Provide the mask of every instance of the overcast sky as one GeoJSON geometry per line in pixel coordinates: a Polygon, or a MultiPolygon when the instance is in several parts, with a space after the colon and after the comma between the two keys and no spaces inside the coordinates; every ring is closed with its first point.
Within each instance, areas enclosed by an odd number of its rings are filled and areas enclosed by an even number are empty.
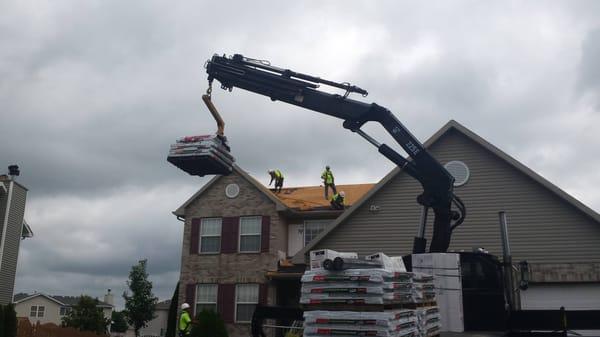
{"type": "MultiPolygon", "coordinates": [[[[15,291],[70,295],[87,294],[100,297],[112,287],[119,306],[130,266],[146,257],[155,294],[162,300],[169,298],[178,279],[183,225],[171,213],[209,179],[190,176],[165,162],[169,144],[180,136],[213,133],[217,127],[200,99],[207,86],[204,64],[213,54],[235,54],[270,60],[271,64],[341,82],[348,81],[370,91],[365,101],[387,106],[422,142],[453,118],[597,211],[600,207],[600,94],[600,1],[438,1],[434,2],[368,1],[210,1],[178,2],[156,1],[0,1],[0,174],[10,164],[19,164],[22,174],[19,181],[29,189],[26,217],[36,236],[22,243],[15,291]]],[[[369,144],[341,127],[339,120],[235,89],[232,93],[218,89],[212,97],[226,121],[226,132],[239,166],[266,184],[268,168],[279,168],[285,173],[287,186],[318,185],[323,165],[331,165],[338,183],[376,182],[394,167],[369,144]]],[[[380,140],[390,142],[382,128],[368,125],[365,129],[380,140]]]]}

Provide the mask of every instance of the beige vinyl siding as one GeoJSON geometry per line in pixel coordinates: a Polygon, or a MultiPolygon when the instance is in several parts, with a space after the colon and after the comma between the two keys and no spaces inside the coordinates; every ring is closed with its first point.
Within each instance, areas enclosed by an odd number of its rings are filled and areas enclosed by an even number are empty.
{"type": "MultiPolygon", "coordinates": [[[[10,202],[10,210],[8,216],[8,225],[5,232],[6,236],[4,240],[4,246],[0,270],[0,303],[5,303],[12,302],[12,298],[16,272],[18,254],[21,238],[23,218],[25,209],[25,202],[27,190],[17,183],[12,183],[12,198],[10,202]]],[[[2,222],[5,220],[2,217],[2,222]]]]}
{"type": "MultiPolygon", "coordinates": [[[[545,187],[512,166],[505,161],[456,130],[450,130],[429,148],[432,154],[443,163],[453,160],[463,161],[470,168],[470,179],[466,184],[456,189],[456,194],[462,198],[467,208],[467,220],[454,232],[450,249],[469,250],[473,247],[484,247],[494,254],[501,255],[501,245],[499,232],[498,211],[505,210],[508,216],[510,242],[514,260],[527,260],[532,263],[600,263],[600,224],[545,187]]],[[[420,185],[404,173],[400,173],[320,242],[315,248],[327,248],[344,251],[353,251],[364,254],[380,251],[394,255],[411,253],[413,238],[417,231],[421,208],[416,202],[416,196],[421,193],[420,185]],[[370,205],[378,205],[381,211],[369,212],[370,205]]],[[[427,236],[430,240],[433,212],[430,212],[427,236]]]]}

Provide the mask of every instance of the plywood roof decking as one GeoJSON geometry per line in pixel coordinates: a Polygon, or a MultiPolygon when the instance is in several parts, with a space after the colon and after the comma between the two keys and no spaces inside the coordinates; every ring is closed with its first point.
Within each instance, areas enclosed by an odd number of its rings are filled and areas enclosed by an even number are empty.
{"type": "MultiPolygon", "coordinates": [[[[303,187],[296,187],[284,188],[278,193],[273,194],[286,206],[292,209],[303,211],[325,209],[329,209],[330,205],[330,201],[324,198],[324,187],[320,186],[307,186],[303,187]]],[[[344,191],[346,195],[345,205],[352,205],[369,191],[375,184],[354,184],[352,185],[336,185],[337,191],[344,191]]],[[[330,188],[329,192],[330,198],[332,192],[330,188]]]]}

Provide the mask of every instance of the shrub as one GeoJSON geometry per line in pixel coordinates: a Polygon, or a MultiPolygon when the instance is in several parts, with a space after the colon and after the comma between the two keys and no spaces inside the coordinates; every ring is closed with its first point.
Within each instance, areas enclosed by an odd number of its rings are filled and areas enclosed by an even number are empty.
{"type": "Polygon", "coordinates": [[[17,315],[13,303],[6,305],[3,309],[3,321],[1,326],[3,326],[3,330],[4,337],[16,337],[17,327],[17,315]]]}
{"type": "Polygon", "coordinates": [[[193,325],[191,333],[191,337],[229,337],[223,320],[218,314],[211,310],[205,310],[196,315],[196,322],[198,323],[193,325]]]}

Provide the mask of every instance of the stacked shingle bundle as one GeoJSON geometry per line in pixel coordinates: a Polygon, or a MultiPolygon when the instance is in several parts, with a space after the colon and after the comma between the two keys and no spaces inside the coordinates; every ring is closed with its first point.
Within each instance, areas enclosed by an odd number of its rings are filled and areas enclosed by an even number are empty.
{"type": "Polygon", "coordinates": [[[403,309],[380,312],[333,311],[308,311],[304,313],[304,336],[311,336],[327,337],[331,336],[362,336],[385,337],[414,337],[418,331],[417,328],[417,319],[414,310],[403,309]]]}
{"type": "Polygon", "coordinates": [[[355,305],[386,305],[408,303],[413,303],[412,273],[392,271],[380,268],[371,269],[349,269],[340,271],[314,270],[305,272],[301,280],[302,284],[300,303],[309,305],[314,304],[355,305]]]}
{"type": "Polygon", "coordinates": [[[305,307],[304,337],[353,336],[393,337],[412,337],[418,334],[416,314],[414,310],[401,307],[414,303],[413,274],[405,271],[404,266],[397,260],[378,253],[361,260],[353,258],[343,258],[343,264],[338,256],[333,264],[323,261],[324,268],[319,267],[305,272],[301,280],[302,284],[300,301],[305,307]],[[332,266],[340,270],[326,270],[332,266]]]}
{"type": "Polygon", "coordinates": [[[431,302],[435,301],[435,295],[434,277],[428,274],[417,272],[413,273],[413,281],[414,297],[415,303],[420,303],[431,302]]]}
{"type": "Polygon", "coordinates": [[[197,175],[202,176],[210,174],[216,174],[225,175],[230,173],[233,169],[234,158],[230,153],[230,149],[226,137],[217,135],[203,135],[199,136],[190,136],[179,139],[176,143],[171,145],[167,160],[174,165],[192,175],[197,175]]]}
{"type": "Polygon", "coordinates": [[[419,337],[430,337],[438,335],[440,333],[441,323],[439,310],[437,306],[431,306],[429,307],[424,307],[416,309],[417,322],[419,337]]]}

